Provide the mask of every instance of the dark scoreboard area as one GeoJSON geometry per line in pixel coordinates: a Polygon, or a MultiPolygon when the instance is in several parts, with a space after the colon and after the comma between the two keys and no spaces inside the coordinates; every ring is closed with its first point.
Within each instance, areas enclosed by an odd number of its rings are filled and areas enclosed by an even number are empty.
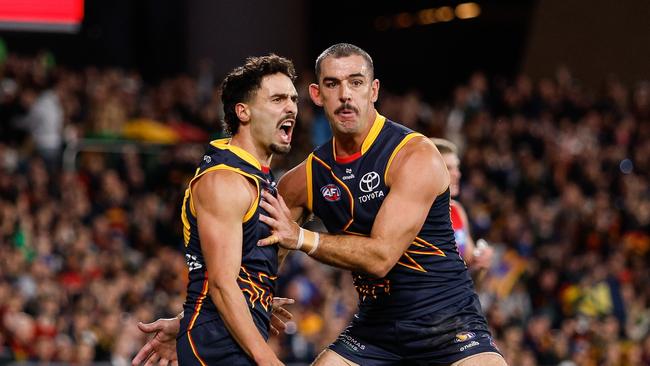
{"type": "MultiPolygon", "coordinates": [[[[109,2],[93,0],[0,0],[0,37],[12,52],[34,54],[47,48],[60,64],[80,69],[87,65],[114,66],[139,70],[146,80],[155,81],[179,73],[195,71],[197,51],[190,48],[201,39],[217,39],[212,44],[226,44],[239,38],[238,47],[251,47],[247,54],[275,52],[295,58],[297,65],[311,69],[314,58],[326,47],[336,42],[351,42],[367,50],[376,61],[376,73],[385,87],[400,94],[415,89],[431,100],[448,98],[454,85],[465,82],[474,71],[482,71],[489,75],[511,77],[520,72],[536,4],[536,0],[476,0],[348,1],[342,4],[328,2],[282,3],[271,6],[263,3],[247,5],[243,14],[231,14],[242,19],[252,19],[253,23],[245,25],[248,35],[243,35],[238,23],[220,25],[218,19],[228,19],[225,14],[243,9],[225,0],[216,5],[200,1],[192,3],[180,0],[114,0],[109,2]],[[277,17],[288,11],[292,12],[288,22],[297,30],[283,34],[275,26],[269,26],[260,19],[277,17]],[[252,46],[253,34],[259,34],[259,39],[275,34],[279,37],[265,47],[261,40],[252,46]],[[194,19],[192,14],[197,14],[197,6],[216,13],[204,19],[194,19]],[[198,22],[209,23],[207,28],[214,26],[214,32],[195,32],[192,27],[198,22]],[[260,9],[261,14],[255,14],[255,9],[260,9]]],[[[225,56],[216,52],[211,57],[217,58],[225,56]]]]}
{"type": "Polygon", "coordinates": [[[418,89],[428,97],[436,99],[448,96],[452,87],[465,81],[474,71],[483,71],[487,74],[511,77],[519,73],[536,0],[506,1],[396,1],[380,0],[372,2],[349,2],[337,7],[325,2],[312,2],[310,26],[312,59],[325,47],[336,41],[357,43],[373,56],[377,75],[385,86],[397,92],[404,92],[412,88],[418,89]]]}

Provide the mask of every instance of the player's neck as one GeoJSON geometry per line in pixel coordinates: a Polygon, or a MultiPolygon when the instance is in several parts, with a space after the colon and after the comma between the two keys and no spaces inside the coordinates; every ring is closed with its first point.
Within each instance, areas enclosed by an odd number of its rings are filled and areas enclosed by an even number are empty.
{"type": "Polygon", "coordinates": [[[273,156],[273,154],[268,152],[268,150],[260,147],[255,144],[252,138],[248,138],[242,133],[238,133],[231,138],[230,144],[241,148],[250,154],[259,162],[261,166],[269,167],[273,156]]]}
{"type": "Polygon", "coordinates": [[[344,158],[356,155],[360,153],[363,144],[371,129],[376,118],[377,111],[373,110],[366,119],[364,127],[360,132],[354,133],[338,133],[334,132],[334,136],[336,153],[337,158],[344,158]]]}

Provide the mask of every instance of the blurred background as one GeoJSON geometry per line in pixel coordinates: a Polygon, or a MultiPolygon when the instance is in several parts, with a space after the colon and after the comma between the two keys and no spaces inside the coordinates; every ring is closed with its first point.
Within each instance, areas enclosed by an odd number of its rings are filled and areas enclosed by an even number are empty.
{"type": "MultiPolygon", "coordinates": [[[[462,176],[460,200],[468,211],[474,238],[485,237],[496,249],[495,260],[479,293],[497,343],[510,365],[650,365],[650,123],[650,6],[645,0],[609,1],[510,0],[476,1],[429,0],[328,3],[299,1],[63,0],[0,0],[0,364],[27,362],[34,364],[127,365],[146,339],[134,324],[177,314],[183,305],[187,271],[182,254],[180,207],[183,192],[209,140],[223,136],[219,85],[224,74],[248,56],[273,52],[293,59],[299,72],[300,113],[291,155],[274,159],[276,177],[303,160],[311,150],[331,137],[325,117],[309,100],[306,86],[313,81],[313,61],[322,50],[336,42],[352,42],[372,54],[381,87],[378,111],[428,136],[449,138],[460,147],[462,176]]],[[[357,304],[349,273],[319,264],[298,252],[287,260],[280,276],[279,294],[298,300],[291,308],[295,316],[284,335],[269,340],[287,364],[307,365],[346,325],[357,304]]]]}

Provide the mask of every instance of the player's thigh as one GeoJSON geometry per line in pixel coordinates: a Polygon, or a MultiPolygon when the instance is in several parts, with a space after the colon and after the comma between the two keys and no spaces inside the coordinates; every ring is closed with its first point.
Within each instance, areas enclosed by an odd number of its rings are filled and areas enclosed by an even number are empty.
{"type": "Polygon", "coordinates": [[[312,364],[312,366],[359,366],[358,364],[348,360],[342,356],[335,352],[329,349],[325,349],[325,350],[321,352],[312,364]]]}
{"type": "Polygon", "coordinates": [[[505,359],[499,354],[491,352],[485,352],[469,356],[454,363],[450,366],[507,366],[505,359]]]}

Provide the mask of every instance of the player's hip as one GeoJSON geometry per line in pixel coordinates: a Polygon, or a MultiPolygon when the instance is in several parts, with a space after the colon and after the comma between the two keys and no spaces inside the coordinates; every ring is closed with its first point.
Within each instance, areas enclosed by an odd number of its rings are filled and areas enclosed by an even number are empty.
{"type": "Polygon", "coordinates": [[[221,319],[218,318],[192,327],[191,329],[180,332],[177,338],[177,354],[180,365],[216,365],[243,366],[256,365],[253,361],[239,345],[228,331],[221,319]]]}
{"type": "Polygon", "coordinates": [[[498,352],[494,344],[477,297],[473,294],[446,308],[425,314],[417,318],[391,321],[376,319],[372,322],[368,319],[355,319],[350,325],[329,348],[349,360],[364,365],[395,365],[406,362],[410,364],[434,364],[447,365],[474,354],[484,352],[498,352]]]}

